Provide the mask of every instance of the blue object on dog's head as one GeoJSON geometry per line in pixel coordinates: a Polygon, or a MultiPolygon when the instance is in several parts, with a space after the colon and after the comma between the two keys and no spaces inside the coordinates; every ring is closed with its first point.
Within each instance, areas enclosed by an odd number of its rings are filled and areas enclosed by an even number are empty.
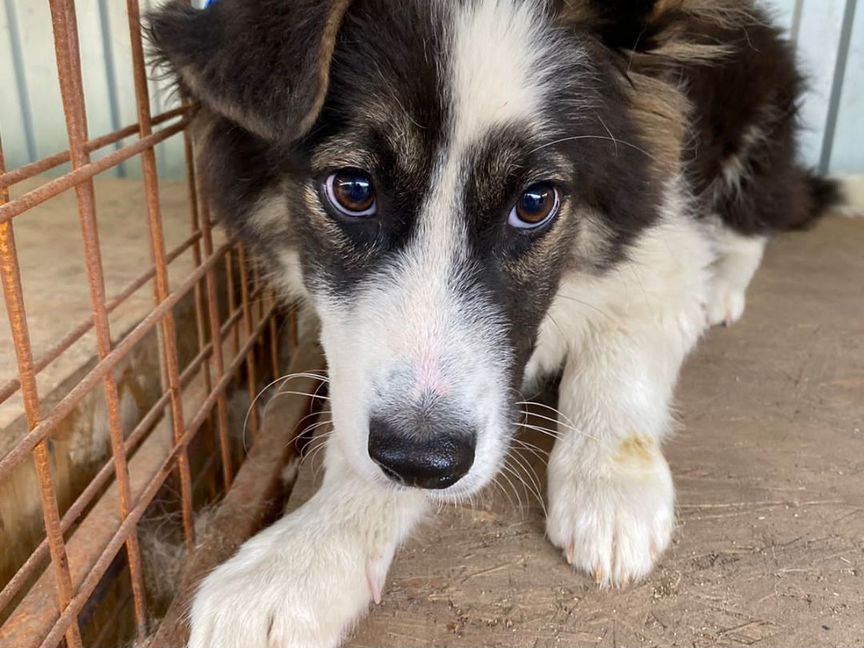
{"type": "Polygon", "coordinates": [[[204,0],[202,8],[205,9],[209,8],[212,5],[219,1],[217,0],[204,0]]]}

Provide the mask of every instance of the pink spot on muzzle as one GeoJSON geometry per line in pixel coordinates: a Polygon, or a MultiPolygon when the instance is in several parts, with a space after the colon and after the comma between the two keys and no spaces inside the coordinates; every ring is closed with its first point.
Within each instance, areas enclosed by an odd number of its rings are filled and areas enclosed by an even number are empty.
{"type": "Polygon", "coordinates": [[[440,370],[439,354],[434,350],[437,345],[427,340],[418,351],[415,357],[415,373],[416,379],[414,393],[415,398],[430,394],[441,396],[448,396],[450,389],[450,384],[440,370]]]}

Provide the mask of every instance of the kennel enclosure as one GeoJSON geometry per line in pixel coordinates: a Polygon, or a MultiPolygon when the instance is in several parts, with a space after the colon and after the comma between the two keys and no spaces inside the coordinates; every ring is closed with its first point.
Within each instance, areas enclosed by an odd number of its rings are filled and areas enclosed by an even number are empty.
{"type": "MultiPolygon", "coordinates": [[[[153,115],[138,1],[128,0],[126,38],[131,55],[137,122],[91,139],[88,125],[76,8],[73,0],[50,0],[51,25],[68,149],[7,170],[0,143],[0,271],[9,330],[0,377],[0,545],[0,645],[116,645],[144,640],[168,604],[155,600],[141,535],[146,521],[156,521],[157,528],[173,527],[178,560],[195,553],[197,512],[219,500],[239,480],[245,505],[273,489],[279,474],[259,470],[245,481],[237,471],[267,422],[259,420],[258,390],[286,371],[288,350],[297,346],[296,318],[267,289],[241,245],[217,232],[200,189],[194,161],[195,144],[189,128],[196,107],[187,102],[153,115]],[[185,163],[185,184],[161,182],[157,169],[158,146],[180,140],[185,163]],[[79,321],[63,299],[74,293],[89,301],[79,321]],[[140,164],[140,180],[113,180],[107,176],[140,164]],[[143,228],[136,239],[125,232],[136,223],[143,228]]],[[[269,420],[272,462],[291,450],[290,434],[309,409],[308,398],[285,393],[269,420]]],[[[253,514],[246,536],[264,523],[271,496],[253,514]]],[[[296,393],[312,389],[302,381],[291,388],[296,393]]]]}

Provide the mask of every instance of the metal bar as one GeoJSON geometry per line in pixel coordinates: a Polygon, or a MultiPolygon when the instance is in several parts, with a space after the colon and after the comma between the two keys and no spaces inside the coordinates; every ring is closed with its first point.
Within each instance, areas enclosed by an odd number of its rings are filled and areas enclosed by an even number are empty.
{"type": "MultiPolygon", "coordinates": [[[[225,375],[223,353],[223,337],[220,332],[219,321],[219,306],[215,273],[215,269],[212,265],[206,272],[207,303],[210,328],[214,350],[213,359],[215,378],[218,382],[225,375]]],[[[226,490],[231,487],[232,479],[232,466],[230,440],[228,434],[228,425],[227,406],[224,395],[220,395],[217,404],[218,433],[224,485],[226,490]]],[[[210,221],[209,208],[205,200],[201,202],[201,217],[202,241],[205,255],[210,259],[213,255],[213,239],[210,221]]],[[[197,177],[199,184],[201,179],[197,177]]],[[[205,192],[201,191],[202,197],[205,192]]]]}
{"type": "MultiPolygon", "coordinates": [[[[259,288],[262,282],[260,270],[257,264],[252,266],[253,276],[253,285],[256,290],[259,288]]],[[[257,301],[259,319],[263,317],[263,314],[265,310],[265,306],[262,298],[262,300],[257,301]]]]}
{"type": "Polygon", "coordinates": [[[841,101],[851,42],[851,36],[856,12],[857,0],[846,0],[838,46],[837,56],[831,88],[826,125],[820,157],[819,169],[820,173],[825,174],[829,173],[841,101]]]}
{"type": "Polygon", "coordinates": [[[59,424],[105,375],[109,371],[113,369],[148,332],[156,326],[165,313],[172,308],[191,291],[195,282],[200,280],[207,270],[224,257],[225,253],[233,243],[229,242],[223,245],[185,280],[183,284],[148,314],[130,333],[114,346],[113,350],[81,379],[30,432],[23,437],[14,448],[0,460],[0,482],[4,481],[26,456],[59,424]]]}
{"type": "MultiPolygon", "coordinates": [[[[270,346],[271,362],[272,378],[275,380],[280,377],[279,348],[278,345],[278,325],[275,317],[271,319],[270,333],[270,346]]],[[[275,299],[271,294],[271,299],[272,303],[275,303],[275,299]]]]}
{"type": "MultiPolygon", "coordinates": [[[[232,250],[226,256],[227,286],[229,310],[233,311],[236,307],[236,293],[234,277],[234,264],[232,250]]],[[[233,338],[233,347],[235,355],[239,352],[239,331],[235,331],[233,338]]]]}
{"type": "MultiPolygon", "coordinates": [[[[197,189],[193,145],[191,134],[187,130],[183,132],[184,140],[184,154],[186,165],[187,185],[190,204],[191,229],[193,236],[200,233],[199,201],[197,189]]],[[[205,298],[200,282],[195,284],[195,309],[196,329],[199,345],[199,350],[206,345],[206,331],[204,317],[204,310],[205,298]]],[[[194,266],[200,266],[202,258],[202,249],[200,236],[196,236],[192,252],[194,266]]],[[[210,389],[210,376],[209,367],[205,367],[205,379],[208,390],[210,389]]]]}
{"type": "MultiPolygon", "coordinates": [[[[197,184],[197,176],[194,161],[194,148],[191,134],[188,129],[183,133],[184,141],[184,155],[186,167],[186,173],[187,187],[190,204],[190,212],[192,233],[200,232],[200,215],[199,198],[197,184]]],[[[194,293],[196,332],[200,351],[207,343],[206,339],[207,335],[204,312],[206,295],[203,287],[200,282],[195,284],[194,293]]],[[[192,251],[193,261],[196,267],[201,264],[202,254],[202,246],[199,236],[192,251]]],[[[211,373],[209,363],[205,368],[205,385],[208,392],[211,388],[211,373]]]]}
{"type": "MultiPolygon", "coordinates": [[[[73,169],[77,169],[91,162],[84,146],[87,140],[86,110],[78,44],[77,22],[73,0],[49,0],[54,30],[55,50],[70,148],[70,156],[73,169]]],[[[105,305],[105,287],[95,208],[95,193],[92,178],[78,184],[75,188],[88,282],[92,306],[98,356],[102,361],[111,351],[111,337],[107,311],[105,305]]],[[[125,519],[132,504],[127,461],[124,444],[118,387],[112,372],[106,372],[103,382],[106,401],[109,435],[118,489],[120,519],[125,519]]],[[[139,638],[146,636],[146,612],[145,595],[138,537],[136,532],[128,536],[126,543],[136,619],[139,638]]]]}
{"type": "Polygon", "coordinates": [[[136,527],[141,517],[173,469],[181,454],[186,448],[207,416],[207,412],[213,407],[219,393],[225,390],[242,362],[244,357],[268,323],[266,319],[257,326],[254,337],[246,341],[242,349],[242,353],[233,360],[225,376],[215,385],[213,390],[185,429],[183,437],[177,440],[172,450],[164,460],[156,474],[145,487],[126,519],[122,522],[93,565],[74,596],[40,645],[44,648],[53,648],[58,644],[63,634],[62,628],[81,611],[116,556],[128,536],[136,527]]]}
{"type": "MultiPolygon", "coordinates": [[[[247,260],[244,246],[241,243],[238,247],[238,258],[240,269],[241,293],[241,300],[243,312],[244,330],[247,340],[252,334],[252,313],[249,292],[249,279],[247,269],[247,260]]],[[[259,428],[257,409],[254,405],[257,393],[257,379],[254,349],[246,356],[247,382],[247,388],[251,405],[250,420],[251,436],[254,441],[259,428]]]]}
{"type": "Polygon", "coordinates": [[[232,360],[226,375],[219,381],[200,407],[195,415],[187,425],[190,437],[194,436],[194,432],[202,425],[208,412],[214,407],[219,395],[224,392],[239,368],[244,358],[252,349],[268,325],[268,319],[273,316],[276,308],[271,308],[268,312],[266,318],[257,324],[251,337],[245,341],[238,356],[232,360]]]}
{"type": "MultiPolygon", "coordinates": [[[[141,159],[145,191],[145,199],[151,248],[156,268],[155,288],[157,305],[167,299],[170,291],[167,270],[164,235],[158,191],[158,182],[155,152],[152,147],[142,151],[141,159]]],[[[139,136],[143,139],[152,135],[152,129],[138,0],[127,0],[127,8],[132,55],[134,83],[139,125],[139,136]]],[[[165,348],[165,360],[171,397],[171,407],[175,440],[185,437],[182,397],[179,381],[179,371],[174,316],[169,310],[163,316],[161,325],[165,348]]],[[[179,456],[177,465],[181,486],[181,502],[184,532],[187,548],[191,552],[195,546],[190,465],[185,447],[179,456]]]]}
{"type": "MultiPolygon", "coordinates": [[[[0,174],[0,188],[9,187],[17,183],[48,171],[70,161],[70,151],[66,150],[52,155],[30,164],[24,165],[10,171],[0,174]]],[[[113,132],[88,141],[85,147],[86,152],[90,153],[138,133],[139,125],[135,123],[113,132]]],[[[192,106],[184,105],[154,117],[152,121],[153,125],[160,124],[192,111],[192,106]]]]}
{"type": "Polygon", "coordinates": [[[291,346],[292,351],[295,351],[299,345],[299,335],[298,312],[298,304],[295,302],[290,312],[289,317],[290,324],[291,346]]]}
{"type": "Polygon", "coordinates": [[[33,124],[32,105],[29,94],[25,73],[25,64],[22,56],[23,50],[15,0],[5,0],[5,4],[12,57],[12,65],[19,102],[21,112],[25,143],[29,160],[35,160],[37,156],[37,150],[35,138],[35,130],[33,124]]]}
{"type": "MultiPolygon", "coordinates": [[[[188,129],[183,132],[184,142],[184,159],[186,166],[186,176],[190,206],[191,223],[193,232],[200,231],[200,211],[193,138],[188,129]]],[[[194,292],[196,331],[199,349],[207,345],[207,335],[205,314],[206,302],[206,296],[205,287],[200,282],[195,285],[194,292]]],[[[207,454],[210,458],[206,472],[211,495],[214,500],[218,495],[218,487],[215,472],[210,470],[214,455],[216,440],[213,435],[207,435],[205,439],[207,454]]],[[[196,266],[200,265],[202,256],[202,246],[199,238],[193,250],[193,260],[196,266]]],[[[208,362],[204,369],[205,388],[209,392],[212,385],[210,365],[208,362]]],[[[213,415],[210,419],[211,429],[215,432],[213,425],[213,415]]],[[[219,400],[224,402],[223,398],[219,400]]]]}
{"type": "MultiPolygon", "coordinates": [[[[26,317],[19,267],[12,223],[0,223],[0,279],[2,283],[6,307],[15,350],[27,425],[31,435],[40,424],[41,416],[38,393],[32,359],[32,351],[26,317]]],[[[40,493],[44,522],[54,571],[58,606],[61,610],[67,607],[72,597],[71,578],[63,535],[60,526],[60,517],[46,439],[42,437],[27,452],[32,451],[40,488],[40,493]]],[[[68,645],[74,648],[82,644],[77,618],[72,616],[64,630],[68,645]]],[[[8,200],[8,191],[0,188],[0,206],[8,200]]],[[[0,146],[0,172],[5,165],[2,151],[0,146]]]]}
{"type": "Polygon", "coordinates": [[[125,160],[137,155],[158,143],[167,139],[187,127],[191,117],[186,117],[180,121],[136,142],[110,154],[97,161],[89,163],[54,180],[48,182],[14,200],[10,200],[6,205],[0,205],[0,223],[4,223],[19,215],[35,206],[44,202],[81,182],[85,181],[125,160]]]}
{"type": "MultiPolygon", "coordinates": [[[[100,33],[104,58],[104,69],[108,93],[108,105],[112,129],[115,131],[121,128],[121,122],[115,57],[111,34],[111,23],[107,0],[98,0],[98,10],[100,33]]],[[[126,172],[125,167],[122,163],[117,166],[117,177],[126,178],[126,172]]]]}
{"type": "Polygon", "coordinates": [[[790,37],[795,48],[797,49],[800,32],[801,18],[804,0],[794,0],[792,23],[790,31],[790,37]]]}

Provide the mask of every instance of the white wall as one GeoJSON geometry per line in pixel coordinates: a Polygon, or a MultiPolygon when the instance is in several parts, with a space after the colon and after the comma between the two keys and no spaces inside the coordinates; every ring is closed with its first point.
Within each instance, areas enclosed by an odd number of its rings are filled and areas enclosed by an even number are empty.
{"type": "MultiPolygon", "coordinates": [[[[0,0],[0,128],[7,169],[13,168],[68,148],[54,53],[50,13],[47,0],[0,0]]],[[[89,135],[95,137],[137,122],[126,3],[121,0],[77,0],[76,7],[89,135]]],[[[156,148],[160,172],[164,177],[181,178],[185,168],[182,137],[174,136],[156,148]]],[[[150,80],[151,111],[155,114],[178,105],[163,81],[150,80]]],[[[132,159],[110,174],[140,176],[139,159],[132,159]]],[[[142,12],[150,8],[152,0],[140,0],[142,12]]],[[[109,147],[101,151],[102,155],[114,149],[109,147]]]]}
{"type": "Polygon", "coordinates": [[[836,173],[864,172],[864,130],[861,123],[864,118],[864,5],[859,10],[857,0],[772,0],[781,23],[791,31],[791,37],[795,40],[803,71],[808,78],[809,88],[802,109],[802,118],[806,128],[801,141],[803,159],[813,166],[836,173]]]}
{"type": "MultiPolygon", "coordinates": [[[[864,173],[864,5],[856,11],[857,0],[764,0],[775,12],[777,20],[797,43],[800,60],[811,84],[801,112],[806,129],[802,137],[802,158],[810,165],[835,173],[864,173]]],[[[48,0],[0,0],[0,130],[8,168],[13,168],[67,147],[54,56],[48,0]]],[[[117,0],[76,0],[90,136],[97,136],[136,122],[125,2],[117,0]]],[[[182,141],[177,135],[156,148],[161,174],[172,179],[182,177],[184,167],[182,141]]],[[[163,84],[155,80],[150,84],[153,114],[175,105],[163,84]]],[[[140,173],[138,160],[131,160],[115,173],[134,176],[140,173]]],[[[141,0],[142,10],[146,10],[161,0],[141,0]]]]}

